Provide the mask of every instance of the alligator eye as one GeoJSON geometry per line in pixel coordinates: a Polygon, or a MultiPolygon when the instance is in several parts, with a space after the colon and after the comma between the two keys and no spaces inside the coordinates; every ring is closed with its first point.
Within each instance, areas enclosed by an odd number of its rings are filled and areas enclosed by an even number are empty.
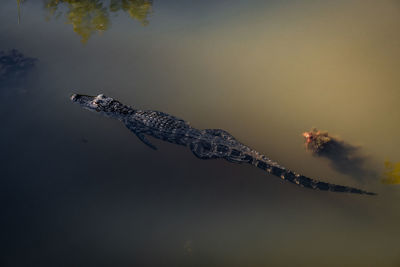
{"type": "Polygon", "coordinates": [[[95,107],[98,107],[98,101],[97,100],[93,100],[92,102],[91,100],[91,105],[95,107]]]}

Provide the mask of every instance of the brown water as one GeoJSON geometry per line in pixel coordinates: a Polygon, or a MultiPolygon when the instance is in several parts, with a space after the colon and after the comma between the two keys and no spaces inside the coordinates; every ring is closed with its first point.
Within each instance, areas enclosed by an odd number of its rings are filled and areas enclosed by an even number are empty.
{"type": "MultiPolygon", "coordinates": [[[[116,266],[400,266],[400,210],[400,186],[380,184],[386,161],[399,162],[400,74],[400,3],[395,0],[371,1],[200,1],[155,1],[138,16],[132,16],[128,9],[111,12],[97,24],[91,24],[82,30],[95,29],[86,38],[67,21],[68,6],[60,2],[58,20],[42,1],[26,1],[21,3],[21,20],[18,26],[18,1],[5,1],[0,4],[0,50],[17,49],[28,57],[38,58],[36,66],[22,82],[3,85],[0,89],[1,142],[2,250],[0,260],[1,266],[92,266],[107,265],[116,266]],[[83,110],[69,102],[70,93],[105,94],[137,108],[160,110],[188,120],[196,128],[220,128],[228,131],[241,141],[291,169],[311,177],[334,183],[354,186],[379,193],[377,198],[311,191],[291,185],[250,166],[232,164],[221,160],[201,161],[184,148],[152,139],[159,151],[151,151],[120,123],[83,110]],[[301,133],[312,127],[323,129],[360,148],[360,152],[366,159],[366,168],[377,173],[376,177],[357,177],[335,170],[327,159],[315,157],[305,151],[301,133]]],[[[99,1],[106,9],[109,1],[99,1]]]]}

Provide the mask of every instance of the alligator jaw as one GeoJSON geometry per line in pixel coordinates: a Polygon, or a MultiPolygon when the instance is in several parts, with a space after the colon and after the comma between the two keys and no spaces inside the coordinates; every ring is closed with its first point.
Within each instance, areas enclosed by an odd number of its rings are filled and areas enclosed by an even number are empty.
{"type": "Polygon", "coordinates": [[[87,107],[92,108],[93,101],[93,100],[97,97],[88,95],[80,94],[72,94],[70,97],[70,99],[72,102],[77,103],[85,107],[87,107]]]}

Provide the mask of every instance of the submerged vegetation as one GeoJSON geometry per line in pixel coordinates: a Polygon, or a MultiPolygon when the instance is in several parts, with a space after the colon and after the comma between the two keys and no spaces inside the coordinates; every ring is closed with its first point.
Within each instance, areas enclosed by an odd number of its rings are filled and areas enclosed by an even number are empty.
{"type": "MultiPolygon", "coordinates": [[[[152,5],[152,0],[112,0],[108,1],[100,0],[45,0],[45,7],[48,12],[48,18],[49,20],[54,17],[58,17],[65,14],[67,21],[66,23],[72,25],[74,31],[80,36],[83,43],[87,42],[94,33],[102,33],[110,28],[110,13],[116,13],[120,11],[126,12],[133,19],[140,22],[143,26],[148,24],[147,16],[151,13],[152,5]]],[[[21,0],[17,0],[18,10],[20,7],[21,0]]]]}
{"type": "Polygon", "coordinates": [[[381,181],[385,184],[400,184],[400,162],[394,163],[387,160],[384,162],[385,168],[385,170],[383,176],[384,176],[381,181]]]}

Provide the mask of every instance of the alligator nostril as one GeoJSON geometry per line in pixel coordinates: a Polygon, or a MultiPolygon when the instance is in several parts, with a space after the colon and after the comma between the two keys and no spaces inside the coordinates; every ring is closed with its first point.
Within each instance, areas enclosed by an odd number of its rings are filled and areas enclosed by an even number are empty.
{"type": "Polygon", "coordinates": [[[75,101],[77,97],[77,94],[72,94],[70,98],[72,101],[75,101]]]}

